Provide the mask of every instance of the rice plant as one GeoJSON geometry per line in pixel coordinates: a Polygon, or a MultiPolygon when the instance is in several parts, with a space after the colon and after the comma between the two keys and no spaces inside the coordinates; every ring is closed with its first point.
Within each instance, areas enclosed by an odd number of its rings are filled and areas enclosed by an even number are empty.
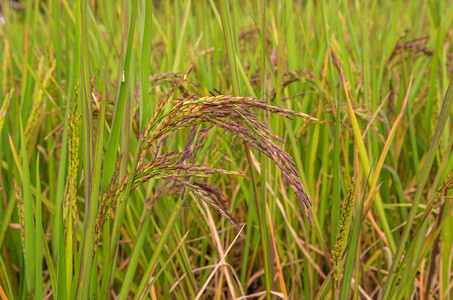
{"type": "Polygon", "coordinates": [[[451,71],[453,5],[448,1],[328,1],[148,0],[114,1],[0,0],[0,299],[450,299],[453,290],[452,245],[453,140],[451,71]]]}

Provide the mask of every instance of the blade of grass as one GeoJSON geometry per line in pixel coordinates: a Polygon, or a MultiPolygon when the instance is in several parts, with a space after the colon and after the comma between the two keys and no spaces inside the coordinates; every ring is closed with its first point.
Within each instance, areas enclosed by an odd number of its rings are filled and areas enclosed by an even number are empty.
{"type": "MultiPolygon", "coordinates": [[[[332,199],[331,222],[331,247],[334,246],[340,219],[340,195],[341,185],[340,178],[341,180],[340,171],[340,136],[341,124],[340,101],[336,91],[336,84],[332,84],[334,89],[332,92],[334,98],[336,115],[335,118],[335,131],[333,155],[333,190],[332,199]]],[[[330,47],[330,39],[329,28],[327,22],[326,10],[325,5],[325,0],[321,1],[322,18],[324,27],[326,43],[328,48],[329,57],[328,62],[328,67],[331,82],[335,78],[333,72],[334,72],[330,47]]]]}
{"type": "Polygon", "coordinates": [[[418,182],[416,192],[404,231],[393,259],[393,262],[389,271],[389,277],[380,296],[380,299],[388,299],[396,284],[396,280],[395,276],[408,239],[420,203],[422,199],[422,195],[423,189],[427,181],[440,141],[442,133],[446,126],[453,104],[453,80],[451,80],[447,92],[445,96],[441,111],[436,128],[422,171],[422,173],[418,182]]]}
{"type": "MultiPolygon", "coordinates": [[[[355,113],[353,109],[351,100],[349,94],[347,81],[341,68],[340,70],[340,74],[346,98],[348,106],[349,113],[354,135],[354,139],[357,145],[362,163],[364,168],[364,171],[368,173],[370,172],[371,168],[365,146],[362,138],[361,137],[361,133],[355,113]]],[[[393,253],[396,251],[396,246],[394,238],[392,234],[386,217],[383,208],[382,200],[379,193],[377,192],[375,201],[379,216],[383,226],[383,230],[385,234],[390,247],[393,253]]],[[[372,193],[374,191],[369,191],[372,193]]]]}
{"type": "MultiPolygon", "coordinates": [[[[14,299],[13,293],[12,290],[11,282],[10,282],[8,273],[6,269],[6,266],[2,257],[1,255],[0,257],[0,262],[1,268],[3,272],[4,280],[6,283],[7,291],[10,297],[8,298],[4,291],[2,290],[0,290],[0,296],[3,297],[2,300],[5,299],[5,300],[10,299],[14,299]]],[[[1,285],[0,287],[1,289],[1,285]]]]}
{"type": "Polygon", "coordinates": [[[137,292],[133,300],[141,299],[143,297],[147,283],[150,277],[154,271],[156,267],[158,262],[158,258],[160,255],[166,242],[170,235],[176,222],[182,207],[183,202],[184,201],[180,199],[176,204],[174,209],[169,218],[164,230],[160,236],[159,242],[154,250],[150,260],[140,282],[137,292]]]}
{"type": "MultiPolygon", "coordinates": [[[[91,275],[92,269],[97,263],[93,264],[95,235],[96,223],[101,182],[101,168],[103,148],[106,98],[104,92],[101,104],[101,111],[94,153],[93,152],[94,145],[92,137],[93,128],[91,104],[91,83],[88,38],[88,28],[82,25],[82,60],[81,72],[83,79],[82,87],[83,95],[83,101],[82,118],[85,131],[83,135],[85,147],[84,154],[85,181],[86,196],[85,227],[84,237],[81,255],[81,261],[76,293],[76,298],[87,299],[90,289],[91,275]]],[[[87,1],[80,3],[81,15],[81,24],[87,24],[87,1]]]]}
{"type": "Polygon", "coordinates": [[[160,276],[164,271],[173,258],[180,248],[182,246],[183,246],[190,231],[187,231],[185,235],[182,237],[180,241],[169,256],[167,260],[164,263],[162,267],[159,271],[153,278],[146,289],[145,288],[145,293],[147,293],[147,290],[154,286],[155,283],[160,276]]]}
{"type": "Polygon", "coordinates": [[[35,291],[35,295],[36,299],[43,299],[43,292],[42,285],[43,281],[42,262],[43,254],[42,256],[43,242],[42,217],[41,194],[41,185],[39,168],[40,164],[39,156],[38,154],[36,162],[36,197],[35,201],[36,215],[36,251],[35,255],[36,259],[36,264],[35,291]]]}
{"type": "Polygon", "coordinates": [[[184,47],[183,43],[185,40],[185,35],[191,6],[191,0],[186,1],[186,8],[185,6],[184,14],[180,30],[179,31],[179,37],[173,64],[173,69],[172,67],[173,72],[177,72],[180,68],[182,52],[185,47],[184,47]]]}
{"type": "MultiPolygon", "coordinates": [[[[119,144],[120,130],[123,121],[124,109],[127,87],[129,82],[132,47],[134,36],[136,18],[137,8],[137,0],[133,0],[127,35],[127,44],[124,44],[125,50],[123,63],[120,70],[119,69],[118,81],[117,81],[119,88],[116,98],[113,119],[113,123],[110,134],[107,148],[105,156],[105,161],[110,162],[114,162],[119,144]]],[[[103,164],[103,173],[102,186],[105,187],[113,174],[115,164],[111,163],[103,164]]],[[[124,17],[127,21],[127,16],[124,17]]]]}
{"type": "Polygon", "coordinates": [[[118,206],[115,215],[111,240],[109,249],[108,254],[108,265],[103,267],[103,273],[104,279],[102,283],[101,292],[104,298],[107,296],[108,288],[112,282],[115,268],[115,261],[117,256],[118,250],[118,243],[124,218],[125,212],[128,202],[133,180],[138,162],[142,149],[141,139],[138,145],[134,156],[134,160],[131,166],[129,177],[125,190],[120,197],[122,200],[118,206]]]}
{"type": "Polygon", "coordinates": [[[145,208],[143,215],[142,221],[135,240],[131,256],[130,257],[130,261],[124,279],[123,278],[121,289],[118,298],[120,300],[126,299],[130,292],[130,288],[132,284],[134,276],[136,273],[137,266],[139,262],[140,257],[146,237],[149,229],[150,221],[151,216],[149,216],[149,211],[145,208]]]}
{"type": "Polygon", "coordinates": [[[147,0],[142,3],[143,32],[141,44],[140,69],[140,124],[142,131],[146,123],[147,125],[152,115],[152,109],[153,105],[149,97],[149,82],[150,70],[149,66],[151,57],[151,37],[152,15],[152,0],[147,0]]]}
{"type": "MultiPolygon", "coordinates": [[[[370,185],[370,191],[374,191],[382,168],[388,152],[395,136],[396,131],[399,127],[401,121],[407,104],[412,85],[412,77],[411,77],[403,103],[400,112],[397,117],[391,129],[386,141],[374,173],[370,185]]],[[[368,207],[371,203],[371,199],[374,194],[370,193],[365,203],[365,207],[368,207]]],[[[380,210],[382,210],[382,214],[385,215],[382,204],[375,203],[381,206],[380,210]]]]}
{"type": "Polygon", "coordinates": [[[27,159],[28,155],[27,153],[24,132],[21,117],[20,119],[21,154],[22,158],[22,188],[24,208],[25,244],[24,252],[25,260],[25,264],[26,284],[28,293],[30,294],[34,292],[35,284],[35,271],[36,267],[35,252],[36,247],[35,238],[35,233],[33,205],[32,199],[29,167],[27,159]]]}

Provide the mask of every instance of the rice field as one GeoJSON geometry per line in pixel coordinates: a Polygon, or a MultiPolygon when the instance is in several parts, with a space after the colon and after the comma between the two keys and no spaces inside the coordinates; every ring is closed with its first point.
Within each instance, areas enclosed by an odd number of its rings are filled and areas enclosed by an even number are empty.
{"type": "Polygon", "coordinates": [[[452,65],[453,5],[447,0],[408,1],[220,0],[105,1],[85,0],[0,0],[0,299],[449,299],[453,299],[453,109],[452,65]]]}

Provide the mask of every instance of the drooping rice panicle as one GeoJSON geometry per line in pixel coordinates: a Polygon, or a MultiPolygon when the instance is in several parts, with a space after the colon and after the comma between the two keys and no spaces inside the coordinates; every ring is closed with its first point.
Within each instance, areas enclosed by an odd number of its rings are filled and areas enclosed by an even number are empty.
{"type": "MultiPolygon", "coordinates": [[[[191,178],[198,178],[214,174],[221,174],[238,175],[238,173],[216,168],[200,165],[195,163],[198,152],[210,129],[215,126],[235,135],[254,149],[269,157],[279,168],[292,189],[309,221],[313,225],[310,209],[313,203],[307,194],[291,157],[276,142],[283,143],[284,140],[272,133],[268,126],[258,120],[254,112],[259,110],[282,116],[289,119],[299,117],[317,120],[309,115],[269,105],[252,97],[235,97],[227,95],[221,95],[200,98],[193,95],[172,101],[173,107],[165,114],[164,109],[169,103],[170,98],[174,92],[187,78],[190,73],[190,69],[161,99],[149,123],[145,128],[141,136],[143,148],[135,173],[132,185],[131,193],[151,178],[172,180],[178,184],[183,185],[182,196],[187,186],[203,200],[218,210],[231,221],[233,220],[225,205],[220,205],[209,196],[215,196],[214,189],[204,189],[189,182],[191,178]],[[159,155],[162,144],[172,135],[186,128],[190,128],[186,141],[186,146],[182,152],[169,152],[159,155]],[[145,163],[146,152],[154,147],[154,158],[145,163]],[[206,123],[209,127],[197,131],[196,127],[206,123]]],[[[108,203],[117,203],[119,195],[125,190],[129,178],[127,174],[118,184],[110,184],[103,197],[104,206],[108,203]]],[[[105,215],[105,209],[101,209],[101,215],[105,215]]]]}

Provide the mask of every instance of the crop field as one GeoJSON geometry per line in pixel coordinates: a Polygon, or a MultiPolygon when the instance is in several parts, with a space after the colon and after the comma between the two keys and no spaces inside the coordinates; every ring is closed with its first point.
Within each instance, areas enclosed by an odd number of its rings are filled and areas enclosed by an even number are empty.
{"type": "Polygon", "coordinates": [[[107,0],[0,0],[0,299],[409,299],[453,299],[453,72],[453,2],[446,0],[327,1],[303,0],[107,0]]]}

